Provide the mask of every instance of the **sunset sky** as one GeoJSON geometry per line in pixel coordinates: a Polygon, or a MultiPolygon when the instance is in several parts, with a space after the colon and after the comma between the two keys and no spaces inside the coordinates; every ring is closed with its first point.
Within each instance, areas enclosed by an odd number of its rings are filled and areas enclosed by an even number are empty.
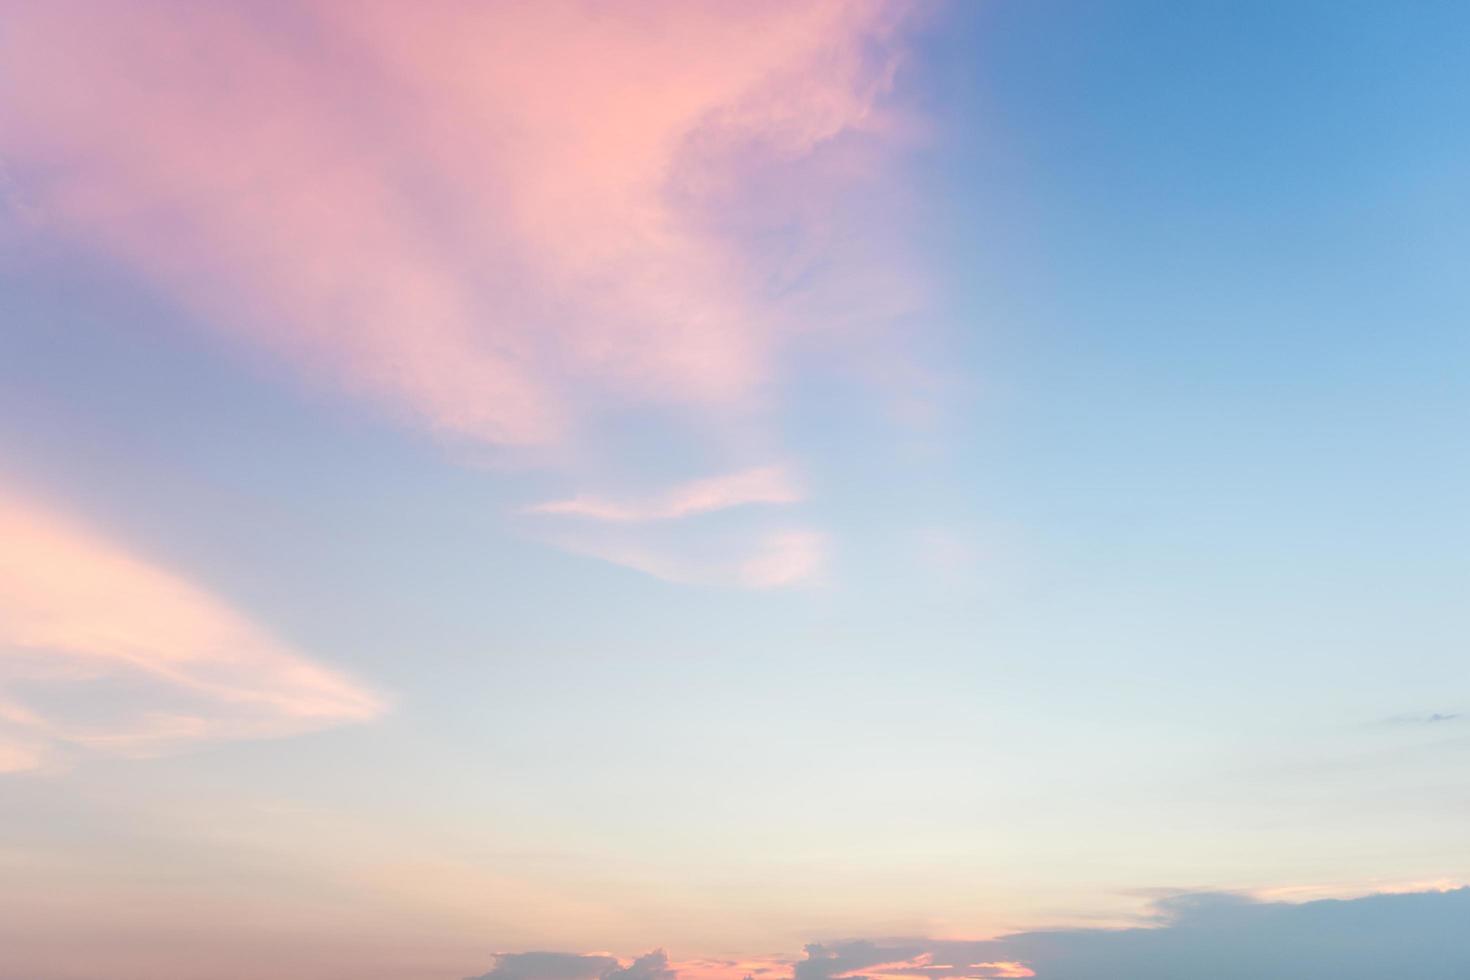
{"type": "Polygon", "coordinates": [[[990,980],[1452,980],[1470,970],[1470,423],[1470,6],[1455,2],[1200,0],[298,2],[0,0],[0,980],[990,980]]]}

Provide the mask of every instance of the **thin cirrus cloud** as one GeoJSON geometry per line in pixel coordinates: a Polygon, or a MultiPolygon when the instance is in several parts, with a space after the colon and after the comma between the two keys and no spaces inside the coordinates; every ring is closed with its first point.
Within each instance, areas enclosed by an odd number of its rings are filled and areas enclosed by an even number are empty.
{"type": "Polygon", "coordinates": [[[527,509],[527,513],[581,518],[618,523],[670,520],[754,504],[780,505],[800,502],[805,497],[795,479],[782,467],[766,466],[753,468],[730,474],[687,482],[674,487],[652,500],[634,501],[616,501],[591,495],[585,495],[533,505],[527,509]]]}
{"type": "Polygon", "coordinates": [[[739,572],[741,584],[756,589],[778,588],[810,582],[821,573],[826,553],[826,540],[820,532],[799,529],[776,532],[767,536],[755,553],[741,562],[739,572]]]}
{"type": "MultiPolygon", "coordinates": [[[[886,152],[914,128],[888,99],[915,5],[877,0],[827,0],[611,5],[573,0],[529,4],[308,2],[287,8],[149,0],[125,6],[93,0],[32,4],[0,1],[0,144],[14,224],[98,254],[147,283],[233,347],[261,353],[308,384],[345,393],[394,417],[452,440],[532,454],[584,474],[594,469],[581,455],[605,407],[639,406],[675,426],[735,429],[770,443],[779,363],[788,345],[818,334],[832,352],[863,343],[852,321],[897,318],[917,294],[890,234],[833,234],[834,187],[873,187],[886,152]],[[830,247],[836,239],[862,239],[863,250],[830,247]]],[[[546,534],[546,540],[674,580],[764,588],[812,578],[820,564],[818,534],[765,528],[715,549],[710,540],[546,534]]],[[[745,503],[794,503],[800,491],[780,469],[761,468],[687,484],[647,500],[622,501],[594,492],[538,506],[538,514],[633,525],[677,519],[745,503]]]]}
{"type": "Polygon", "coordinates": [[[802,159],[849,133],[881,133],[897,125],[879,107],[895,71],[907,5],[860,0],[611,6],[566,0],[532,4],[319,2],[269,10],[252,4],[62,2],[3,4],[7,28],[0,35],[0,141],[20,212],[44,231],[94,250],[137,274],[211,327],[294,366],[309,381],[342,388],[438,433],[500,446],[548,446],[568,440],[590,397],[707,408],[717,415],[758,407],[790,321],[769,296],[770,258],[723,231],[724,217],[762,206],[739,194],[744,171],[802,159]]]}
{"type": "Polygon", "coordinates": [[[563,550],[617,565],[675,584],[717,586],[762,590],[786,588],[820,582],[829,549],[826,536],[812,529],[777,529],[754,535],[750,541],[745,534],[725,532],[702,535],[685,533],[662,535],[654,543],[621,533],[599,534],[586,532],[549,535],[547,540],[563,550]]]}
{"type": "Polygon", "coordinates": [[[809,583],[820,577],[828,549],[826,536],[810,528],[789,527],[692,529],[682,525],[675,530],[645,529],[635,525],[666,524],[753,505],[780,506],[799,503],[806,498],[801,485],[784,466],[764,466],[680,484],[645,499],[617,500],[587,494],[526,507],[529,516],[573,522],[577,526],[544,532],[548,540],[567,551],[594,557],[675,583],[731,586],[752,589],[775,589],[809,583]]]}
{"type": "Polygon", "coordinates": [[[385,712],[384,700],[354,681],[295,652],[203,590],[136,557],[92,531],[17,496],[0,492],[0,661],[0,771],[37,769],[79,751],[148,756],[200,740],[283,736],[372,719],[385,712]]]}
{"type": "Polygon", "coordinates": [[[967,980],[1003,980],[1034,977],[1038,974],[1020,960],[1004,959],[978,960],[986,944],[948,944],[957,947],[937,952],[927,947],[938,945],[928,940],[889,942],[859,941],[831,944],[811,943],[805,949],[806,958],[795,965],[793,980],[917,980],[928,977],[944,980],[963,977],[967,980]]]}

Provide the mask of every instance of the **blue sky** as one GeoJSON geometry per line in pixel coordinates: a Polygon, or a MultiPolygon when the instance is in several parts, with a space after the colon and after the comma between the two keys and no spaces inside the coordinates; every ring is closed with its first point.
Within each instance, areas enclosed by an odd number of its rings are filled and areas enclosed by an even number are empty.
{"type": "MultiPolygon", "coordinates": [[[[386,7],[353,17],[329,5],[279,19],[227,3],[168,27],[165,7],[107,16],[94,4],[23,16],[0,52],[0,161],[0,525],[26,537],[0,575],[1,709],[0,846],[24,977],[224,976],[263,941],[278,949],[252,976],[465,976],[507,949],[632,957],[662,946],[691,978],[722,963],[796,964],[804,943],[911,936],[973,939],[1145,921],[1156,889],[1292,901],[1450,888],[1466,881],[1467,752],[1467,347],[1470,133],[1461,123],[1468,13],[1460,4],[991,3],[906,8],[878,3],[598,17],[571,3],[542,18],[447,5],[409,31],[386,7]],[[152,570],[108,587],[142,608],[99,611],[68,583],[121,565],[152,570]],[[500,35],[522,38],[526,63],[487,69],[477,53],[500,35]],[[212,661],[167,625],[198,616],[212,661]],[[76,924],[101,930],[85,954],[58,952],[76,924]],[[31,570],[42,554],[78,563],[49,579],[31,570]]],[[[1005,955],[1045,978],[1080,980],[1019,939],[1005,955]]]]}

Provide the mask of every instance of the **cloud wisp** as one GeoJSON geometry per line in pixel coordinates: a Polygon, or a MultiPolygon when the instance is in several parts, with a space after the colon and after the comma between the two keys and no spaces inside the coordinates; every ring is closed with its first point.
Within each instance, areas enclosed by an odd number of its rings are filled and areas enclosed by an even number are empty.
{"type": "Polygon", "coordinates": [[[585,495],[533,505],[525,511],[531,514],[572,517],[615,523],[629,523],[670,520],[755,504],[779,505],[796,503],[804,500],[804,494],[796,480],[781,466],[762,466],[724,475],[691,481],[676,486],[653,499],[638,501],[615,501],[593,495],[585,495]]]}
{"type": "MultiPolygon", "coordinates": [[[[834,234],[841,188],[872,188],[911,126],[888,100],[914,13],[908,0],[817,0],[611,5],[579,0],[497,5],[454,0],[411,9],[383,1],[298,3],[287,14],[246,3],[0,3],[0,141],[16,229],[92,252],[146,283],[228,346],[316,387],[337,391],[476,454],[483,449],[618,482],[591,458],[599,424],[623,413],[715,445],[775,452],[785,355],[814,336],[834,354],[870,343],[873,319],[897,323],[919,295],[891,234],[834,234]],[[838,247],[837,238],[862,238],[863,249],[838,247]]],[[[765,588],[811,578],[820,564],[816,534],[764,526],[732,544],[625,533],[615,540],[558,530],[544,539],[674,580],[765,588]]],[[[538,516],[630,525],[665,522],[745,505],[795,503],[803,493],[781,466],[758,466],[627,501],[594,491],[532,507],[538,516]]]]}
{"type": "Polygon", "coordinates": [[[893,77],[906,5],[855,0],[614,6],[570,0],[508,5],[449,1],[411,10],[395,3],[306,3],[272,15],[251,4],[8,3],[0,44],[0,149],[33,226],[96,251],[130,269],[219,331],[290,364],[311,381],[346,389],[426,428],[477,443],[532,447],[564,442],[599,398],[723,413],[752,409],[770,383],[783,332],[797,327],[772,299],[765,250],[751,251],[721,227],[762,205],[741,196],[743,173],[802,159],[847,135],[891,128],[878,103],[893,77]]]}
{"type": "Polygon", "coordinates": [[[202,589],[134,556],[94,532],[13,495],[0,493],[0,656],[0,771],[40,768],[75,751],[148,756],[199,740],[285,736],[378,717],[387,709],[383,699],[342,674],[305,658],[202,589]]]}
{"type": "Polygon", "coordinates": [[[758,590],[781,588],[814,582],[822,573],[828,549],[825,536],[814,529],[745,521],[736,529],[700,527],[689,519],[753,506],[780,507],[800,503],[807,498],[800,484],[784,466],[765,466],[683,483],[644,499],[620,500],[584,495],[532,505],[524,513],[552,525],[537,527],[536,533],[564,550],[610,562],[674,583],[730,586],[758,590]]]}
{"type": "Polygon", "coordinates": [[[1418,727],[1463,721],[1463,716],[1457,712],[1427,712],[1423,713],[1399,714],[1383,719],[1381,724],[1389,726],[1410,727],[1418,727]]]}
{"type": "Polygon", "coordinates": [[[763,590],[809,585],[820,581],[828,560],[829,542],[821,532],[802,528],[788,528],[750,534],[724,532],[665,534],[651,541],[645,536],[631,536],[618,532],[598,534],[583,532],[547,535],[546,540],[565,551],[631,569],[671,583],[763,590]]]}

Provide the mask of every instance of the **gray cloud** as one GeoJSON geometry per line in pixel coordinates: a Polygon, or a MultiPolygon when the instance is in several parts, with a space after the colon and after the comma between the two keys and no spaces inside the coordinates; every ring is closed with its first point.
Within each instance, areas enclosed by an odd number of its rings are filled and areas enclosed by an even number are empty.
{"type": "MultiPolygon", "coordinates": [[[[805,947],[806,958],[794,966],[794,980],[822,980],[847,975],[882,964],[913,960],[925,954],[932,945],[920,940],[904,943],[878,943],[862,940],[828,945],[811,943],[805,947]]],[[[915,967],[916,973],[923,968],[915,967]]]]}
{"type": "Polygon", "coordinates": [[[629,966],[623,967],[618,959],[611,956],[595,954],[588,955],[556,952],[499,953],[490,972],[468,980],[676,980],[676,973],[670,969],[664,950],[656,950],[634,960],[629,966]]]}
{"type": "Polygon", "coordinates": [[[1298,904],[1257,901],[1229,894],[1195,894],[1162,899],[1154,905],[1153,923],[1142,928],[1057,930],[1022,933],[984,942],[902,940],[882,943],[858,942],[808,947],[807,959],[796,965],[796,980],[861,976],[864,969],[886,977],[1005,977],[1004,963],[1023,963],[1040,980],[1412,980],[1465,980],[1470,972],[1470,887],[1453,891],[1373,896],[1352,900],[1324,900],[1298,904]]]}
{"type": "Polygon", "coordinates": [[[619,961],[611,956],[574,954],[557,952],[498,953],[490,972],[469,980],[599,980],[606,975],[619,970],[619,961]]]}
{"type": "Polygon", "coordinates": [[[602,975],[602,980],[675,980],[677,975],[669,966],[667,956],[663,950],[656,950],[634,960],[627,968],[616,969],[602,975]]]}
{"type": "MultiPolygon", "coordinates": [[[[1324,900],[1302,903],[1264,902],[1233,894],[1203,893],[1169,896],[1155,902],[1146,925],[1123,929],[1072,929],[1025,932],[985,941],[910,939],[857,940],[807,945],[804,958],[792,966],[792,980],[867,980],[1034,977],[1038,980],[1467,980],[1470,969],[1470,887],[1450,891],[1370,896],[1351,900],[1324,900]]],[[[678,980],[661,949],[623,966],[612,957],[549,953],[505,954],[481,980],[678,980]]]]}

